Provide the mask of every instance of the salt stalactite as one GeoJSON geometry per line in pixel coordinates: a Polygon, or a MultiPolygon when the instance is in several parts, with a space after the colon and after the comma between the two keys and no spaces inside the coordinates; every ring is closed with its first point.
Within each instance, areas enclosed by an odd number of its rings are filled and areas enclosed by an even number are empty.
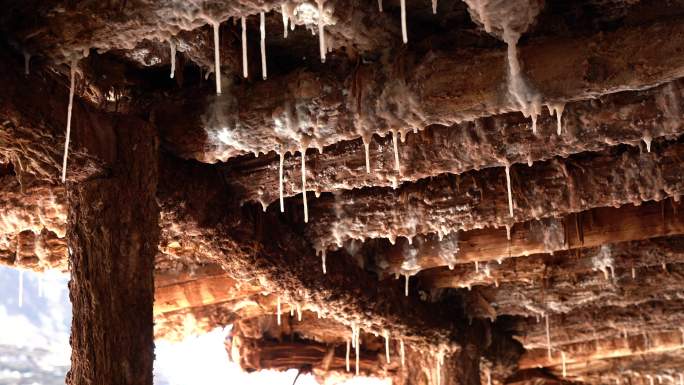
{"type": "Polygon", "coordinates": [[[443,364],[444,356],[444,352],[440,350],[437,354],[436,357],[436,385],[441,385],[441,369],[443,364]]]}
{"type": "Polygon", "coordinates": [[[221,84],[221,78],[220,59],[219,36],[219,29],[220,23],[215,21],[213,23],[214,47],[214,52],[215,58],[214,71],[216,82],[216,92],[218,96],[222,93],[221,84]]]}
{"type": "Polygon", "coordinates": [[[301,150],[301,171],[302,189],[302,193],[304,212],[304,222],[308,224],[308,207],[306,193],[306,168],[305,164],[306,160],[306,151],[303,147],[301,150]]]}
{"type": "Polygon", "coordinates": [[[284,199],[283,172],[284,158],[285,154],[282,150],[279,153],[279,195],[280,209],[281,213],[285,211],[284,203],[284,199]]]}
{"type": "Polygon", "coordinates": [[[322,265],[322,269],[324,274],[327,274],[326,261],[326,249],[324,249],[321,251],[322,265]]]}
{"type": "MultiPolygon", "coordinates": [[[[511,235],[512,225],[508,224],[506,224],[505,227],[506,228],[507,240],[510,241],[511,239],[511,235]]],[[[510,203],[510,198],[509,200],[509,205],[510,203]]]]}
{"type": "MultiPolygon", "coordinates": [[[[505,167],[506,179],[507,183],[508,205],[509,203],[509,215],[511,218],[514,217],[513,207],[512,190],[511,185],[510,170],[510,166],[508,163],[505,167]]],[[[510,235],[509,238],[510,240],[510,235]]]]}
{"type": "Polygon", "coordinates": [[[477,261],[474,262],[475,268],[475,272],[478,273],[479,273],[479,262],[477,261]]]}
{"type": "Polygon", "coordinates": [[[549,359],[553,358],[552,357],[551,352],[552,347],[551,344],[550,331],[549,322],[549,318],[548,314],[545,314],[545,326],[546,330],[547,348],[547,354],[549,359]]]}
{"type": "Polygon", "coordinates": [[[436,0],[432,0],[432,8],[433,14],[437,14],[437,7],[438,1],[436,0]]]}
{"type": "Polygon", "coordinates": [[[386,328],[384,331],[383,329],[383,335],[385,342],[385,350],[386,360],[388,364],[391,362],[390,359],[389,340],[390,340],[389,332],[386,328]]]}
{"type": "Polygon", "coordinates": [[[403,42],[406,44],[408,41],[407,33],[406,18],[406,9],[405,0],[400,0],[401,10],[401,18],[402,34],[403,42]]]}
{"type": "Polygon", "coordinates": [[[522,71],[518,57],[517,46],[520,34],[512,30],[506,25],[504,25],[503,39],[507,44],[507,57],[509,73],[508,86],[509,93],[513,96],[517,104],[524,116],[532,118],[533,125],[532,128],[534,133],[536,133],[536,125],[537,117],[541,111],[541,96],[529,86],[523,76],[522,71]]]}
{"type": "Polygon", "coordinates": [[[400,339],[400,357],[402,369],[405,365],[405,348],[403,339],[400,339]]]}
{"type": "Polygon", "coordinates": [[[171,39],[170,41],[169,39],[170,51],[170,57],[171,65],[170,74],[170,78],[174,78],[175,74],[176,54],[176,45],[175,41],[171,39]]]}
{"type": "Polygon", "coordinates": [[[564,351],[561,351],[562,370],[562,374],[563,378],[566,378],[567,374],[566,365],[566,356],[564,351]]]}
{"type": "Polygon", "coordinates": [[[378,0],[378,6],[379,12],[383,12],[383,0],[378,0]]]}
{"type": "Polygon", "coordinates": [[[297,317],[298,321],[301,321],[302,319],[302,311],[301,304],[299,303],[296,304],[297,317]]]}
{"type": "Polygon", "coordinates": [[[30,73],[30,60],[31,56],[28,52],[24,51],[23,53],[24,57],[24,72],[27,77],[30,73]]]}
{"type": "Polygon", "coordinates": [[[23,298],[24,278],[24,271],[20,269],[19,274],[19,278],[18,297],[18,306],[21,307],[23,306],[23,298]]]}
{"type": "Polygon", "coordinates": [[[400,160],[399,156],[398,145],[397,131],[395,130],[391,130],[393,146],[394,153],[395,169],[398,174],[401,174],[400,160]]]}
{"type": "Polygon", "coordinates": [[[347,339],[346,342],[346,357],[345,355],[346,371],[349,372],[350,370],[350,339],[347,339]]]}
{"type": "Polygon", "coordinates": [[[70,67],[70,86],[68,107],[67,118],[67,122],[65,144],[62,169],[62,174],[61,181],[64,182],[66,181],[66,177],[67,163],[69,148],[71,125],[73,103],[75,84],[75,79],[76,61],[72,59],[70,67]]]}
{"type": "Polygon", "coordinates": [[[487,385],[492,385],[492,381],[491,370],[488,368],[487,367],[486,373],[487,381],[487,385]]]}
{"type": "Polygon", "coordinates": [[[326,56],[326,48],[324,27],[323,16],[323,11],[324,13],[323,6],[324,0],[316,0],[318,5],[318,26],[319,42],[319,46],[321,62],[325,64],[326,56]]]}
{"type": "Polygon", "coordinates": [[[562,117],[565,107],[565,102],[559,102],[557,103],[552,103],[546,104],[549,110],[550,116],[555,114],[557,122],[557,134],[559,137],[562,133],[562,117]]]}
{"type": "Polygon", "coordinates": [[[288,13],[286,7],[286,3],[282,3],[281,6],[281,11],[283,23],[284,33],[284,38],[288,38],[288,22],[289,24],[288,13]]]}
{"type": "Polygon", "coordinates": [[[409,278],[410,278],[409,274],[404,274],[405,280],[405,296],[408,297],[409,293],[409,278]]]}
{"type": "Polygon", "coordinates": [[[359,370],[360,348],[360,327],[353,320],[351,325],[352,331],[352,345],[355,349],[355,371],[356,375],[359,375],[359,370]]]}
{"type": "Polygon", "coordinates": [[[248,79],[248,75],[249,71],[248,69],[247,40],[247,34],[246,19],[243,15],[241,18],[241,23],[242,57],[243,77],[248,79]]]}
{"type": "Polygon", "coordinates": [[[651,153],[651,148],[652,138],[650,134],[646,133],[643,138],[643,140],[646,146],[647,150],[647,152],[651,153]]]}
{"type": "Polygon", "coordinates": [[[281,299],[279,295],[277,298],[277,324],[280,325],[281,325],[281,299]]]}
{"type": "Polygon", "coordinates": [[[260,12],[260,40],[261,58],[262,76],[265,81],[267,78],[267,72],[266,55],[265,36],[266,38],[265,27],[265,16],[264,12],[260,12]]]}
{"type": "Polygon", "coordinates": [[[367,141],[364,137],[363,142],[365,153],[365,157],[366,171],[369,175],[370,173],[370,162],[369,149],[370,143],[371,142],[367,141]]]}
{"type": "Polygon", "coordinates": [[[289,314],[290,312],[290,317],[293,317],[294,315],[294,309],[291,305],[290,308],[289,314]]]}
{"type": "Polygon", "coordinates": [[[684,385],[684,373],[679,373],[678,378],[679,376],[679,385],[684,385]]]}
{"type": "Polygon", "coordinates": [[[631,269],[631,273],[632,279],[634,279],[635,281],[636,277],[636,270],[633,266],[631,269]]]}

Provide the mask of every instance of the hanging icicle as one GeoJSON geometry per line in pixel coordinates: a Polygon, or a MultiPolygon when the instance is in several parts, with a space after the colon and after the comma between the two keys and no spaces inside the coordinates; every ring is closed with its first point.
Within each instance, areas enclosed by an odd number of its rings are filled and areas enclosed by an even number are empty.
{"type": "Polygon", "coordinates": [[[346,357],[345,355],[346,371],[349,372],[350,370],[350,339],[347,339],[346,342],[346,357]]]}
{"type": "Polygon", "coordinates": [[[546,330],[547,348],[547,354],[549,359],[553,358],[552,357],[551,352],[552,347],[551,344],[550,330],[549,323],[549,318],[548,314],[545,314],[545,326],[546,330]]]}
{"type": "Polygon", "coordinates": [[[75,73],[76,61],[72,59],[70,66],[70,86],[68,107],[67,118],[67,122],[65,144],[62,169],[62,175],[61,180],[63,183],[66,181],[67,159],[68,159],[70,136],[73,103],[75,84],[75,73]]]}
{"type": "Polygon", "coordinates": [[[363,142],[365,153],[365,159],[366,171],[369,175],[370,173],[370,166],[369,151],[369,147],[370,143],[371,142],[367,141],[364,137],[363,142]]]}
{"type": "Polygon", "coordinates": [[[277,324],[280,325],[281,325],[281,299],[279,295],[277,298],[277,324]]]}
{"type": "Polygon", "coordinates": [[[302,189],[302,193],[304,212],[304,222],[308,224],[308,207],[306,193],[306,167],[305,165],[306,151],[303,147],[301,150],[301,171],[302,189]]]}
{"type": "Polygon", "coordinates": [[[398,142],[397,133],[396,129],[391,131],[392,137],[393,146],[394,154],[394,159],[396,173],[397,172],[400,176],[401,172],[400,161],[398,147],[398,142]]]}
{"type": "Polygon", "coordinates": [[[405,348],[403,339],[400,339],[400,355],[402,369],[405,365],[405,348]]]}
{"type": "Polygon", "coordinates": [[[406,17],[406,9],[405,0],[400,0],[401,10],[401,21],[402,33],[403,43],[407,44],[408,40],[407,34],[406,17]]]}
{"type": "Polygon", "coordinates": [[[562,370],[562,374],[563,378],[566,378],[567,376],[566,363],[566,356],[564,351],[561,351],[562,370]]]}
{"type": "Polygon", "coordinates": [[[286,38],[288,37],[288,22],[289,24],[288,13],[286,7],[287,7],[285,2],[284,1],[281,5],[281,11],[283,23],[284,33],[283,35],[285,39],[286,38]]]}
{"type": "Polygon", "coordinates": [[[248,69],[247,40],[247,34],[246,19],[243,15],[241,18],[241,23],[242,57],[243,77],[248,79],[248,75],[249,71],[248,69]]]}
{"type": "Polygon", "coordinates": [[[409,293],[409,274],[405,273],[407,274],[404,274],[405,280],[405,296],[408,297],[409,293]]]}
{"type": "Polygon", "coordinates": [[[214,67],[214,71],[216,82],[216,92],[218,96],[222,93],[221,84],[221,78],[220,59],[219,36],[219,30],[220,22],[213,22],[214,47],[215,62],[214,67]]]}
{"type": "Polygon", "coordinates": [[[284,193],[283,188],[284,190],[283,181],[283,175],[284,155],[284,151],[281,150],[279,153],[279,192],[280,210],[282,214],[285,210],[284,203],[284,193]]]}
{"type": "Polygon", "coordinates": [[[267,72],[266,55],[265,36],[266,38],[265,27],[265,16],[264,12],[260,12],[260,38],[261,58],[262,76],[265,81],[267,78],[267,72]]]}
{"type": "Polygon", "coordinates": [[[175,74],[176,54],[176,44],[174,40],[170,38],[169,42],[170,48],[170,57],[171,65],[170,74],[170,78],[174,78],[175,74]]]}
{"type": "Polygon", "coordinates": [[[318,7],[318,26],[319,42],[319,46],[321,62],[325,64],[326,56],[326,47],[324,27],[323,13],[324,11],[323,6],[324,0],[316,0],[318,7]]]}
{"type": "Polygon", "coordinates": [[[509,207],[509,215],[511,218],[514,216],[513,207],[512,190],[511,185],[510,170],[510,166],[508,163],[505,167],[506,178],[507,186],[508,201],[509,207]]]}
{"type": "Polygon", "coordinates": [[[322,262],[322,266],[323,274],[327,274],[326,261],[326,249],[322,249],[321,254],[322,262]]]}
{"type": "Polygon", "coordinates": [[[391,362],[390,359],[389,340],[390,340],[389,331],[386,329],[383,330],[383,335],[385,343],[385,352],[386,360],[388,364],[391,362]]]}

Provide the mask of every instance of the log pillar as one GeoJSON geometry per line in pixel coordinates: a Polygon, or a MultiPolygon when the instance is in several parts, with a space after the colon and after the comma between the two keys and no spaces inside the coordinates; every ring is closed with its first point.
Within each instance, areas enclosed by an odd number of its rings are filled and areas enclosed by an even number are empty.
{"type": "Polygon", "coordinates": [[[142,121],[123,118],[114,123],[112,148],[115,158],[106,177],[69,185],[67,194],[69,207],[67,234],[71,275],[69,286],[73,312],[71,335],[71,368],[66,381],[69,385],[116,384],[152,385],[153,381],[154,344],[153,337],[153,281],[154,261],[159,239],[159,209],[156,199],[158,176],[158,141],[155,129],[142,121]]]}

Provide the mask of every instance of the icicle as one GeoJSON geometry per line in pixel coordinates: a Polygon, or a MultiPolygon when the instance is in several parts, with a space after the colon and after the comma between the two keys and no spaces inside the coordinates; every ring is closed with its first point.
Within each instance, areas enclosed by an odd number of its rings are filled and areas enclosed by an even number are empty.
{"type": "Polygon", "coordinates": [[[286,3],[282,3],[281,6],[281,10],[283,22],[284,32],[284,38],[288,38],[288,14],[286,8],[286,3]]]}
{"type": "Polygon", "coordinates": [[[285,211],[284,202],[284,195],[283,188],[284,190],[283,181],[283,173],[284,157],[284,153],[281,149],[281,151],[279,154],[279,193],[280,209],[281,213],[285,211]]]}
{"type": "Polygon", "coordinates": [[[433,14],[437,14],[437,5],[438,1],[436,0],[432,0],[432,8],[433,14]]]}
{"type": "Polygon", "coordinates": [[[562,369],[562,374],[563,378],[566,378],[567,374],[566,367],[566,356],[564,351],[561,351],[562,369]]]}
{"type": "Polygon", "coordinates": [[[401,18],[402,34],[403,42],[406,44],[408,41],[407,33],[406,18],[406,9],[405,0],[400,0],[401,10],[401,18]]]}
{"type": "Polygon", "coordinates": [[[391,131],[392,135],[392,139],[394,152],[395,168],[398,174],[401,174],[400,162],[399,158],[398,145],[398,141],[396,129],[391,131]]]}
{"type": "Polygon", "coordinates": [[[378,6],[379,12],[383,12],[383,0],[378,0],[378,6]]]}
{"type": "Polygon", "coordinates": [[[400,351],[401,363],[402,369],[405,365],[405,350],[404,343],[403,339],[400,339],[400,351]]]}
{"type": "Polygon", "coordinates": [[[512,190],[511,188],[510,167],[511,166],[507,164],[505,167],[507,186],[508,199],[509,207],[509,213],[510,217],[514,217],[513,208],[512,190]]]}
{"type": "Polygon", "coordinates": [[[383,329],[383,335],[385,342],[385,350],[386,360],[388,364],[392,361],[390,361],[389,341],[390,339],[389,332],[386,328],[384,331],[383,329]]]}
{"type": "Polygon", "coordinates": [[[363,143],[365,151],[365,157],[366,170],[370,175],[370,165],[369,148],[370,142],[365,139],[363,139],[363,143]]]}
{"type": "Polygon", "coordinates": [[[562,135],[562,116],[564,111],[565,105],[565,103],[561,102],[560,103],[548,104],[548,106],[550,114],[554,114],[556,115],[557,125],[557,134],[558,136],[562,135]]]}
{"type": "Polygon", "coordinates": [[[443,364],[443,357],[444,353],[441,351],[437,353],[436,360],[436,385],[441,385],[441,368],[443,364]]]}
{"type": "Polygon", "coordinates": [[[18,297],[18,304],[20,308],[23,306],[23,300],[24,272],[25,271],[21,270],[19,272],[19,278],[18,297]]]}
{"type": "Polygon", "coordinates": [[[305,163],[306,151],[303,147],[301,150],[301,170],[302,188],[302,192],[304,212],[304,222],[308,224],[308,207],[306,193],[306,168],[305,163]]]}
{"type": "Polygon", "coordinates": [[[280,325],[281,325],[281,299],[279,295],[277,298],[277,324],[280,325]]]}
{"type": "Polygon", "coordinates": [[[318,24],[319,42],[319,46],[321,62],[325,64],[326,56],[326,48],[324,28],[323,17],[323,4],[324,0],[316,0],[318,5],[318,24]]]}
{"type": "Polygon", "coordinates": [[[345,360],[346,366],[346,371],[349,372],[350,370],[350,360],[349,362],[350,354],[350,339],[347,339],[346,342],[346,356],[345,360]]]}
{"type": "Polygon", "coordinates": [[[27,77],[30,73],[30,59],[31,55],[27,52],[25,51],[23,52],[24,58],[24,72],[27,77]]]}
{"type": "Polygon", "coordinates": [[[248,50],[247,43],[247,36],[246,19],[243,15],[241,18],[241,28],[242,50],[242,57],[243,77],[248,79],[248,63],[247,48],[248,50]]]}
{"type": "Polygon", "coordinates": [[[547,346],[547,354],[549,359],[551,359],[551,340],[550,335],[549,318],[548,314],[545,314],[545,326],[546,330],[547,346]]]}
{"type": "Polygon", "coordinates": [[[70,67],[70,86],[68,108],[66,133],[64,155],[63,159],[62,176],[61,180],[64,183],[66,179],[66,171],[69,148],[71,125],[72,111],[74,94],[75,84],[75,73],[76,61],[72,59],[70,67]]]}
{"type": "Polygon", "coordinates": [[[360,327],[356,325],[355,346],[356,359],[355,362],[355,372],[358,377],[359,374],[359,370],[360,350],[360,327]]]}
{"type": "Polygon", "coordinates": [[[221,86],[221,79],[220,60],[219,37],[219,30],[220,22],[213,22],[214,47],[215,63],[214,67],[214,71],[216,82],[216,92],[218,96],[222,93],[221,86]]]}
{"type": "Polygon", "coordinates": [[[404,274],[405,280],[405,296],[408,297],[409,293],[409,274],[404,274]]]}
{"type": "Polygon", "coordinates": [[[652,137],[648,134],[646,134],[643,138],[643,140],[646,146],[648,154],[649,153],[651,152],[651,149],[652,137]]]}
{"type": "Polygon", "coordinates": [[[322,262],[322,269],[324,274],[327,274],[326,263],[326,251],[324,248],[321,252],[322,262]]]}
{"type": "Polygon", "coordinates": [[[170,78],[174,78],[175,74],[176,54],[176,45],[175,41],[171,40],[169,40],[170,50],[170,57],[171,65],[170,74],[170,78]]]}
{"type": "Polygon", "coordinates": [[[297,303],[296,305],[297,317],[298,321],[301,321],[302,319],[302,308],[300,303],[297,303]]]}
{"type": "Polygon", "coordinates": [[[266,56],[265,35],[266,37],[265,30],[265,16],[264,12],[260,12],[260,38],[261,56],[262,76],[264,80],[267,79],[267,71],[266,56]]]}

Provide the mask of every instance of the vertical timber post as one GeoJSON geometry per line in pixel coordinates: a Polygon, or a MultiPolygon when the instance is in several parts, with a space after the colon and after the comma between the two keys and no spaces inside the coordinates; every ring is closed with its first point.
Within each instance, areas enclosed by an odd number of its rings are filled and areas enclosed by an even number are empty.
{"type": "Polygon", "coordinates": [[[153,330],[154,258],[158,247],[159,231],[159,209],[156,199],[158,176],[158,139],[153,127],[143,122],[123,118],[116,125],[112,145],[115,158],[106,177],[69,185],[67,194],[69,206],[68,227],[69,260],[71,275],[69,286],[73,312],[71,335],[71,366],[66,383],[72,385],[152,385],[154,352],[153,330]]]}

